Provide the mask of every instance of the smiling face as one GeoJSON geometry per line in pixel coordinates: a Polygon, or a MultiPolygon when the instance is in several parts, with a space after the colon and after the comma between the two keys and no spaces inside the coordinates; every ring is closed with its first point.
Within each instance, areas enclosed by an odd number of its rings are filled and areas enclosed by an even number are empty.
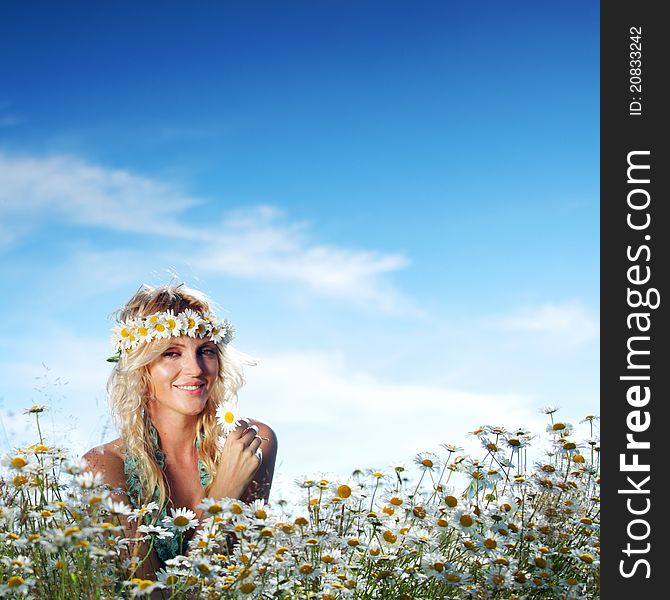
{"type": "Polygon", "coordinates": [[[148,372],[153,385],[154,396],[150,403],[151,410],[165,410],[185,415],[198,415],[204,409],[219,372],[219,358],[215,344],[209,340],[184,336],[174,338],[166,350],[148,365],[148,372]]]}

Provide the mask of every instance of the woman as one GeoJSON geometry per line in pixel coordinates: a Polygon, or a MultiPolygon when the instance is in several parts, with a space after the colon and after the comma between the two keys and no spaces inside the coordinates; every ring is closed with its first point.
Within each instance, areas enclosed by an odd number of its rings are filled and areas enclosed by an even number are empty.
{"type": "MultiPolygon", "coordinates": [[[[237,498],[249,502],[256,499],[269,499],[277,448],[276,436],[268,426],[258,421],[236,418],[237,391],[244,382],[240,355],[229,344],[234,334],[231,324],[214,317],[208,298],[180,284],[156,287],[143,286],[119,312],[113,340],[118,354],[108,384],[111,411],[120,434],[119,438],[89,451],[85,456],[90,471],[102,473],[104,480],[114,490],[113,499],[128,502],[136,508],[155,500],[160,508],[159,520],[170,510],[185,507],[202,516],[198,505],[206,498],[237,498]],[[227,433],[224,444],[221,435],[227,433]]],[[[148,578],[167,560],[184,551],[177,538],[154,541],[154,549],[138,571],[148,578]]],[[[127,537],[133,537],[138,523],[125,520],[127,537]]]]}

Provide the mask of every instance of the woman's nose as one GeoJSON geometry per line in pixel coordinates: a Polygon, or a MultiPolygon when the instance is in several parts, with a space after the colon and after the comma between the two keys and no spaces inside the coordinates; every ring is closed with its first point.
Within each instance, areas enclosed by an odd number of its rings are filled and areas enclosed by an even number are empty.
{"type": "Polygon", "coordinates": [[[191,375],[199,375],[203,372],[202,357],[197,353],[189,353],[184,355],[185,363],[183,369],[185,372],[191,375]]]}

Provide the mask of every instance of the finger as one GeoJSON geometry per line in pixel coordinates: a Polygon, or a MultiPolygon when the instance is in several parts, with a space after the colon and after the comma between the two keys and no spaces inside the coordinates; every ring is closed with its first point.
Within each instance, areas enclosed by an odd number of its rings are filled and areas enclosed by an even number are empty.
{"type": "Polygon", "coordinates": [[[259,446],[255,452],[255,454],[259,461],[260,464],[262,461],[263,455],[262,450],[259,446]]]}
{"type": "Polygon", "coordinates": [[[262,441],[262,439],[260,435],[255,435],[253,439],[251,441],[248,447],[250,450],[255,452],[258,448],[260,448],[262,441]]]}
{"type": "Polygon", "coordinates": [[[244,432],[242,436],[243,439],[247,444],[250,443],[253,438],[259,434],[259,428],[255,425],[250,425],[244,432]]]}
{"type": "Polygon", "coordinates": [[[242,418],[238,420],[238,424],[236,428],[227,436],[231,437],[241,438],[246,432],[250,426],[251,422],[248,418],[242,418]]]}

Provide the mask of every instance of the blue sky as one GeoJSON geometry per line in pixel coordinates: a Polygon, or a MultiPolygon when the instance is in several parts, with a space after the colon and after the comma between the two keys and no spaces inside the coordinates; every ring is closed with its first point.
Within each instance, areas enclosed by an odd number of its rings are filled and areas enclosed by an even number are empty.
{"type": "Polygon", "coordinates": [[[543,422],[539,407],[560,404],[564,418],[575,422],[598,409],[599,199],[599,8],[596,2],[416,2],[289,1],[236,3],[120,2],[110,4],[30,2],[6,7],[0,29],[0,136],[0,274],[5,284],[0,306],[8,317],[0,337],[0,392],[6,449],[25,435],[21,408],[40,398],[34,387],[47,364],[50,378],[68,382],[56,391],[51,424],[75,451],[83,451],[104,437],[109,315],[142,283],[164,283],[172,272],[212,296],[238,329],[237,346],[260,359],[240,396],[250,415],[273,424],[280,438],[280,467],[284,476],[321,470],[342,472],[404,458],[447,441],[459,444],[467,431],[484,422],[529,427],[543,422]]]}

